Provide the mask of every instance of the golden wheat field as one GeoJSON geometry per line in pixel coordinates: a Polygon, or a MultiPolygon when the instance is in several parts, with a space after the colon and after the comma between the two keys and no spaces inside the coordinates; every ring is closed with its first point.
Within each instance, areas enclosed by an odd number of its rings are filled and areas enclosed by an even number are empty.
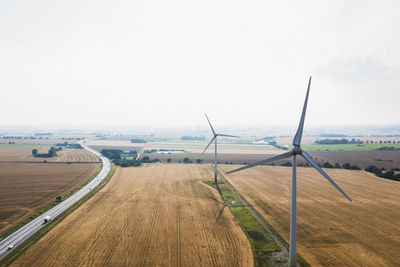
{"type": "Polygon", "coordinates": [[[253,266],[253,257],[248,240],[230,213],[226,210],[218,221],[216,219],[221,209],[220,198],[214,189],[204,184],[200,180],[212,178],[212,174],[209,167],[200,165],[150,164],[134,168],[118,168],[110,182],[98,193],[69,216],[46,235],[15,262],[13,266],[163,266],[253,266]]]}
{"type": "MultiPolygon", "coordinates": [[[[353,171],[337,169],[331,169],[325,170],[352,199],[354,203],[349,203],[342,195],[315,170],[310,168],[298,168],[298,227],[297,231],[298,251],[312,266],[400,266],[400,230],[399,226],[400,218],[400,183],[376,177],[372,174],[362,171],[353,171]]],[[[236,187],[236,188],[267,220],[288,242],[289,239],[290,196],[291,168],[283,167],[261,166],[224,176],[236,187]]],[[[226,165],[220,167],[225,173],[235,167],[226,165]]]]}

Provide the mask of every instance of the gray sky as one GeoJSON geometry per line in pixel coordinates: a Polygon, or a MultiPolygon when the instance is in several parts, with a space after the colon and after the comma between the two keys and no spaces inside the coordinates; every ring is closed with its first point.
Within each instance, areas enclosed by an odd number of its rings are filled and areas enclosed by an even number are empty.
{"type": "Polygon", "coordinates": [[[309,75],[314,75],[306,125],[400,124],[399,110],[400,96],[400,29],[400,1],[152,1],[1,1],[0,3],[0,85],[1,91],[0,124],[54,124],[201,125],[206,124],[203,112],[207,112],[214,123],[222,125],[297,125],[300,114],[309,75]]]}

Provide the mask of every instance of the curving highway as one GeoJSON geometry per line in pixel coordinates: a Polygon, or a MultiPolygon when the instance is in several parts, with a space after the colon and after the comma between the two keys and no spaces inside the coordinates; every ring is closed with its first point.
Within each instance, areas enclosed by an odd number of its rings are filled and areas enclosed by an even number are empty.
{"type": "Polygon", "coordinates": [[[103,163],[101,171],[98,174],[94,179],[77,192],[59,204],[36,218],[13,233],[1,241],[0,242],[0,260],[4,258],[9,253],[25,241],[48,223],[44,222],[46,217],[52,219],[57,217],[81,199],[91,191],[105,179],[111,169],[111,164],[109,160],[96,151],[80,143],[85,149],[99,157],[103,163]]]}

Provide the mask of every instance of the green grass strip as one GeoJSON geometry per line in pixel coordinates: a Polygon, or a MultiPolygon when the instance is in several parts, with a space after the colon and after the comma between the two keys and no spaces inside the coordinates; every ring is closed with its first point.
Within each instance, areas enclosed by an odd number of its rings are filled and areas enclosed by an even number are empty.
{"type": "MultiPolygon", "coordinates": [[[[254,258],[255,266],[270,266],[270,257],[272,252],[280,251],[280,248],[268,234],[260,224],[253,216],[248,210],[223,181],[220,181],[219,184],[220,190],[222,195],[225,200],[225,204],[228,206],[234,217],[238,223],[248,239],[250,243],[254,258]],[[237,204],[231,204],[234,200],[237,204]]],[[[212,180],[208,181],[203,181],[207,184],[215,188],[216,188],[212,180]]]]}
{"type": "MultiPolygon", "coordinates": [[[[265,219],[235,188],[218,170],[218,176],[224,179],[219,182],[220,188],[223,195],[235,218],[236,219],[249,240],[252,247],[255,262],[255,266],[269,266],[270,258],[270,253],[277,251],[281,251],[280,247],[278,246],[264,229],[261,225],[253,216],[235,195],[225,183],[229,184],[234,189],[235,193],[241,197],[245,203],[245,205],[250,207],[257,215],[267,226],[286,248],[289,252],[289,245],[277,231],[265,219]],[[252,226],[257,224],[259,228],[262,229],[262,233],[269,238],[266,240],[271,240],[275,246],[276,250],[271,250],[273,246],[263,246],[256,240],[251,240],[255,238],[250,237],[248,232],[252,228],[247,228],[248,225],[252,226]],[[229,204],[233,201],[237,201],[236,205],[229,204]]],[[[300,266],[307,267],[311,266],[301,255],[297,254],[297,261],[300,266]]],[[[214,187],[213,181],[205,182],[214,187]]]]}
{"type": "Polygon", "coordinates": [[[0,266],[8,266],[11,264],[38,241],[47,233],[56,226],[64,219],[70,214],[104,187],[109,181],[113,175],[116,169],[113,164],[109,173],[103,181],[95,188],[80,200],[60,215],[52,220],[45,226],[38,231],[22,244],[14,249],[13,251],[2,260],[0,262],[0,266]]]}

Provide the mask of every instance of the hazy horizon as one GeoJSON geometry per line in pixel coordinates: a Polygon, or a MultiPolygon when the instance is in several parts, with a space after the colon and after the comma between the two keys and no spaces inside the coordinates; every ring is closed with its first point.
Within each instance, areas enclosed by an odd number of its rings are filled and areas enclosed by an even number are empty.
{"type": "Polygon", "coordinates": [[[0,1],[0,65],[2,96],[0,125],[84,125],[90,127],[94,125],[113,125],[173,127],[177,125],[207,127],[203,112],[207,112],[215,126],[240,125],[248,127],[297,125],[303,103],[309,75],[313,76],[306,122],[306,127],[348,125],[400,125],[399,111],[400,63],[399,11],[400,3],[396,1],[302,1],[269,2],[211,1],[196,2],[178,1],[87,1],[0,1]]]}
{"type": "MultiPolygon", "coordinates": [[[[15,135],[27,136],[39,133],[50,132],[56,136],[69,135],[90,135],[97,134],[117,137],[118,136],[148,136],[153,135],[156,137],[180,137],[186,135],[211,137],[211,131],[207,123],[203,125],[198,125],[186,126],[182,125],[173,127],[152,125],[131,126],[127,125],[69,125],[8,125],[0,125],[0,136],[15,135]]],[[[370,136],[375,135],[400,135],[400,125],[372,126],[374,125],[365,126],[345,126],[306,126],[304,130],[304,136],[318,136],[322,134],[344,134],[350,136],[366,135],[370,136]]],[[[294,136],[298,125],[273,126],[261,125],[250,127],[243,126],[223,125],[214,124],[214,129],[218,132],[223,133],[240,135],[243,139],[253,136],[261,137],[270,136],[294,136]]]]}

